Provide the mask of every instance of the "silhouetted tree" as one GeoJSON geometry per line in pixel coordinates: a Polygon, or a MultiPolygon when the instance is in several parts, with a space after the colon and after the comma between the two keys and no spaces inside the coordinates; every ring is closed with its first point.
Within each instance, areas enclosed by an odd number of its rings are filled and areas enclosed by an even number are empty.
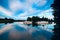
{"type": "Polygon", "coordinates": [[[5,23],[5,24],[9,23],[13,23],[15,21],[13,19],[9,19],[5,18],[6,19],[0,19],[0,23],[5,23]]]}
{"type": "Polygon", "coordinates": [[[34,15],[32,18],[32,25],[35,26],[37,21],[37,19],[34,15]]]}
{"type": "Polygon", "coordinates": [[[36,22],[41,21],[49,21],[47,22],[52,23],[52,18],[51,20],[47,18],[44,18],[44,16],[41,18],[37,16],[33,16],[32,18],[28,17],[27,20],[28,21],[32,21],[32,25],[37,25],[36,22]]]}
{"type": "Polygon", "coordinates": [[[36,21],[40,21],[40,17],[36,16],[36,21]]]}
{"type": "Polygon", "coordinates": [[[29,17],[28,16],[27,21],[31,21],[33,20],[29,17]]]}
{"type": "Polygon", "coordinates": [[[54,36],[53,34],[52,40],[60,40],[60,0],[54,0],[54,4],[52,4],[52,6],[54,10],[54,15],[53,13],[54,17],[54,21],[56,24],[54,27],[53,32],[54,30],[54,36]]]}

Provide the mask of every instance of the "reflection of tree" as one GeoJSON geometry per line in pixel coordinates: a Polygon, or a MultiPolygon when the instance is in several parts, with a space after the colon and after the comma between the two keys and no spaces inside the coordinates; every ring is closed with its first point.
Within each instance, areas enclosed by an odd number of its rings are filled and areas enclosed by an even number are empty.
{"type": "Polygon", "coordinates": [[[39,18],[34,16],[32,18],[32,25],[35,26],[36,25],[37,26],[36,22],[39,21],[37,19],[39,18]]]}
{"type": "Polygon", "coordinates": [[[53,22],[52,18],[51,20],[47,18],[41,17],[43,18],[41,18],[37,16],[33,16],[33,17],[30,18],[29,16],[27,19],[27,21],[32,21],[32,25],[37,25],[36,22],[41,21],[49,21],[47,22],[51,23],[53,22]]]}
{"type": "Polygon", "coordinates": [[[32,21],[32,25],[35,26],[33,25],[37,26],[36,22],[40,20],[41,19],[37,16],[35,17],[34,15],[32,18],[28,17],[27,20],[28,21],[32,21]]]}
{"type": "Polygon", "coordinates": [[[52,40],[60,40],[60,0],[55,0],[53,5],[52,6],[54,10],[54,15],[53,13],[54,17],[54,22],[56,22],[56,25],[54,27],[54,34],[52,38],[52,40]]]}

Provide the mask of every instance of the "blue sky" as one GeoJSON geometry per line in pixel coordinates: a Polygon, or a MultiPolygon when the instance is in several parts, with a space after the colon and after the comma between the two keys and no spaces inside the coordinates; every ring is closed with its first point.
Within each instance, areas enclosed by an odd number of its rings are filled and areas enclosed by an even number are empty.
{"type": "Polygon", "coordinates": [[[53,19],[55,17],[51,14],[53,14],[53,10],[51,6],[50,8],[51,4],[53,4],[54,0],[0,0],[0,18],[4,18],[4,17],[16,19],[25,19],[29,16],[31,17],[34,16],[44,17],[42,16],[49,18],[49,19],[53,19]]]}

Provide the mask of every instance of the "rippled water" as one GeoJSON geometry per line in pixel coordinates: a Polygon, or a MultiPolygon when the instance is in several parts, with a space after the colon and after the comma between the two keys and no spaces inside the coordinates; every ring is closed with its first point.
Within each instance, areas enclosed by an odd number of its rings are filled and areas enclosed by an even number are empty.
{"type": "Polygon", "coordinates": [[[34,26],[31,25],[29,26],[18,22],[17,23],[5,24],[0,24],[0,40],[50,40],[53,34],[52,28],[53,29],[54,29],[54,25],[52,24],[47,24],[43,26],[41,25],[32,27],[34,26]]]}

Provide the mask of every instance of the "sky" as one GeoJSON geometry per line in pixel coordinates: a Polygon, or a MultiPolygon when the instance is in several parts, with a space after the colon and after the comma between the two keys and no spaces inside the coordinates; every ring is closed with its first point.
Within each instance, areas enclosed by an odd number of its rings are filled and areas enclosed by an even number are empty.
{"type": "Polygon", "coordinates": [[[28,18],[27,17],[37,16],[41,17],[45,16],[44,17],[51,19],[52,19],[55,17],[51,14],[53,14],[53,10],[51,6],[52,3],[53,5],[54,0],[0,0],[0,18],[5,18],[5,17],[14,19],[18,20],[19,18],[19,20],[24,19],[24,20],[28,18]]]}

